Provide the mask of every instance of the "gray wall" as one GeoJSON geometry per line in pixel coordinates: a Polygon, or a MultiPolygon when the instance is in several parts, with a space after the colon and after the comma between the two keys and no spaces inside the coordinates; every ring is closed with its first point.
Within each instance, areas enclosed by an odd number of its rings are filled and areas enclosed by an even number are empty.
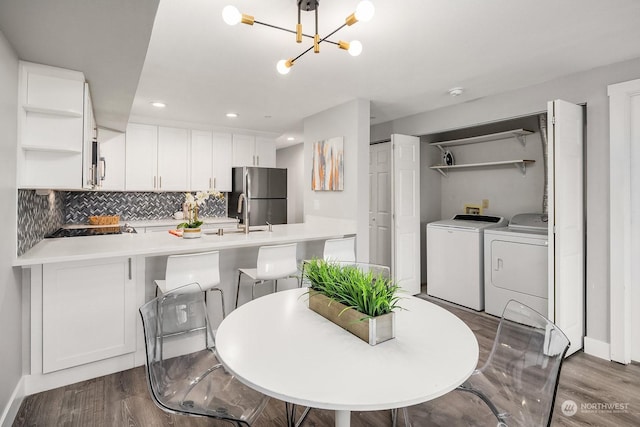
{"type": "Polygon", "coordinates": [[[570,102],[587,104],[586,159],[586,188],[587,246],[586,273],[587,337],[609,343],[609,215],[608,211],[609,197],[609,127],[607,85],[640,78],[640,58],[579,73],[537,85],[444,108],[415,115],[372,127],[372,140],[383,139],[393,132],[414,135],[425,135],[444,130],[453,129],[546,111],[548,100],[563,99],[570,102]]]}
{"type": "Polygon", "coordinates": [[[368,261],[369,255],[368,215],[369,181],[370,103],[364,100],[353,100],[304,119],[304,186],[304,208],[305,222],[308,215],[347,219],[357,221],[357,252],[358,260],[364,262],[368,261]],[[311,191],[312,155],[313,143],[321,140],[343,136],[344,146],[344,191],[311,191]]]}
{"type": "Polygon", "coordinates": [[[3,221],[3,238],[0,247],[0,340],[2,344],[0,352],[0,414],[10,403],[10,399],[22,375],[22,354],[21,289],[18,271],[10,266],[16,253],[16,237],[17,233],[16,208],[17,191],[16,178],[18,72],[18,58],[2,33],[0,32],[0,200],[0,217],[3,221]]]}
{"type": "Polygon", "coordinates": [[[305,181],[304,166],[304,143],[300,143],[286,148],[277,149],[276,154],[276,166],[279,168],[287,168],[287,194],[288,198],[287,203],[287,223],[303,223],[304,204],[303,195],[305,182],[309,185],[310,179],[305,181]]]}

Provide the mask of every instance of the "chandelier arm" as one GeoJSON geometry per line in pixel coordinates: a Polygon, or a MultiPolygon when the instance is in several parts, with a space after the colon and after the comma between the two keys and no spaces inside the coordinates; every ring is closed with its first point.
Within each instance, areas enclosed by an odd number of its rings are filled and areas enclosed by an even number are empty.
{"type": "Polygon", "coordinates": [[[327,40],[327,39],[346,26],[348,25],[345,23],[338,27],[337,29],[330,33],[320,40],[320,42],[325,41],[327,41],[331,43],[338,44],[327,40]]]}
{"type": "MultiPolygon", "coordinates": [[[[296,34],[296,31],[287,29],[285,28],[274,25],[259,21],[255,20],[253,24],[259,24],[268,27],[280,30],[294,34],[296,34]]],[[[331,33],[331,34],[320,40],[320,42],[325,41],[332,44],[337,45],[339,43],[326,39],[332,35],[341,28],[345,26],[346,25],[342,25],[339,29],[331,33]]],[[[309,38],[313,39],[315,37],[312,35],[302,33],[303,36],[309,38]]]]}
{"type": "Polygon", "coordinates": [[[291,60],[292,63],[296,63],[294,62],[296,61],[305,54],[307,53],[315,47],[312,45],[300,54],[291,60]]]}

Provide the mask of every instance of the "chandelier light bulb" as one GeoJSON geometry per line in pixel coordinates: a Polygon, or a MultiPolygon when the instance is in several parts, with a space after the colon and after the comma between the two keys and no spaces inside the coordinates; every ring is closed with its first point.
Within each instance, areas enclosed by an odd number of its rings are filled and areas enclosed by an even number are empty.
{"type": "Polygon", "coordinates": [[[222,15],[224,21],[229,25],[235,25],[239,23],[242,19],[242,15],[236,7],[232,5],[228,5],[223,8],[222,15]]]}
{"type": "Polygon", "coordinates": [[[354,40],[349,43],[348,53],[352,56],[359,56],[362,52],[363,47],[361,42],[357,40],[354,40]]]}
{"type": "Polygon", "coordinates": [[[280,74],[284,75],[288,74],[291,68],[291,65],[288,65],[288,61],[283,59],[277,62],[277,67],[276,65],[277,70],[280,74]]]}
{"type": "Polygon", "coordinates": [[[367,22],[371,20],[375,13],[375,8],[373,4],[370,0],[363,0],[358,3],[356,8],[355,17],[358,21],[363,22],[367,22]]]}

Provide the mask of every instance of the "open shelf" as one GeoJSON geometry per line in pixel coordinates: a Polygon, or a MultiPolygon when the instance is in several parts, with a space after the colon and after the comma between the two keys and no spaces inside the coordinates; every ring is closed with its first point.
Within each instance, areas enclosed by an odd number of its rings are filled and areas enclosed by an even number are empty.
{"type": "Polygon", "coordinates": [[[526,173],[526,165],[535,162],[535,160],[518,159],[520,160],[511,160],[490,162],[474,163],[467,164],[449,165],[435,165],[430,167],[431,169],[438,170],[443,176],[447,177],[447,171],[451,169],[477,168],[478,167],[489,167],[507,165],[512,165],[519,169],[524,176],[526,173]]]}
{"type": "Polygon", "coordinates": [[[443,147],[479,143],[515,137],[524,146],[526,143],[526,136],[535,132],[522,128],[520,129],[515,129],[507,131],[484,135],[459,139],[430,143],[431,146],[435,146],[444,152],[443,147]]]}
{"type": "Polygon", "coordinates": [[[78,153],[82,153],[82,150],[65,148],[53,147],[34,145],[22,145],[21,148],[26,151],[54,152],[63,153],[70,153],[74,154],[78,153]]]}
{"type": "Polygon", "coordinates": [[[52,115],[63,117],[76,118],[80,118],[84,116],[82,111],[69,110],[63,109],[58,109],[27,104],[22,106],[25,111],[34,113],[52,115]]]}

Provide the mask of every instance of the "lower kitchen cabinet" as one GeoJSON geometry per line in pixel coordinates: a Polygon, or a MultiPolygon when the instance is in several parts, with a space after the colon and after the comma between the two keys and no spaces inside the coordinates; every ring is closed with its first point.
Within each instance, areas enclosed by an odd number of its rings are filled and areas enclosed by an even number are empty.
{"type": "Polygon", "coordinates": [[[42,270],[42,373],[47,373],[134,352],[136,348],[136,322],[137,314],[135,281],[136,275],[135,258],[109,258],[98,260],[45,264],[42,270]]]}

